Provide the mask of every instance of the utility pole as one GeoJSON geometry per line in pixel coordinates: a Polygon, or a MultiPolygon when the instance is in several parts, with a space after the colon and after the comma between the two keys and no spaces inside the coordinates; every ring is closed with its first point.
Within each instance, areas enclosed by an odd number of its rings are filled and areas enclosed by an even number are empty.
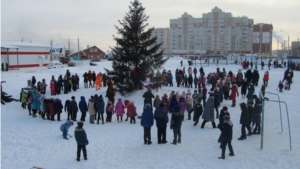
{"type": "Polygon", "coordinates": [[[50,61],[52,61],[52,39],[50,42],[50,61]]]}
{"type": "Polygon", "coordinates": [[[68,41],[68,49],[70,53],[70,38],[68,41]]]}
{"type": "Polygon", "coordinates": [[[78,60],[80,58],[79,47],[79,36],[78,39],[78,60]]]}

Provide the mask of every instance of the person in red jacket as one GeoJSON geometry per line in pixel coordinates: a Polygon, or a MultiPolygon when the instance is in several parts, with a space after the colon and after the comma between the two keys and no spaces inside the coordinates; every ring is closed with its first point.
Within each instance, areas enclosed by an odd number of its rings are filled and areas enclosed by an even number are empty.
{"type": "Polygon", "coordinates": [[[88,72],[88,73],[87,77],[89,82],[89,88],[92,87],[93,88],[92,82],[93,78],[93,75],[90,69],[88,72]]]}
{"type": "Polygon", "coordinates": [[[266,71],[263,78],[263,82],[265,87],[267,87],[269,78],[269,74],[268,71],[266,71]]]}
{"type": "Polygon", "coordinates": [[[230,107],[235,107],[236,103],[236,96],[239,96],[238,89],[235,83],[230,89],[231,90],[231,94],[229,98],[231,101],[232,99],[232,106],[230,107]]]}

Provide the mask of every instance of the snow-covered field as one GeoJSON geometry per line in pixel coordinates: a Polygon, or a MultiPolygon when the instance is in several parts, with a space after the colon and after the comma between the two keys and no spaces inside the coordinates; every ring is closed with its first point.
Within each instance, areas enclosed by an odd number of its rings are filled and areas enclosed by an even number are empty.
{"type": "MultiPolygon", "coordinates": [[[[152,127],[151,133],[153,144],[149,145],[143,145],[143,129],[140,125],[140,120],[137,120],[137,124],[131,124],[127,122],[117,123],[115,114],[112,122],[104,125],[91,124],[86,121],[84,125],[89,141],[87,148],[88,160],[75,161],[77,147],[75,137],[68,140],[62,139],[62,134],[59,126],[67,120],[67,113],[62,113],[62,121],[50,121],[28,116],[28,111],[21,108],[21,102],[12,102],[1,106],[1,168],[6,169],[28,169],[34,166],[38,166],[48,169],[71,169],[128,168],[176,168],[180,169],[187,168],[236,168],[240,169],[257,168],[287,168],[292,169],[299,168],[300,162],[300,134],[299,122],[300,116],[300,106],[299,102],[300,96],[299,78],[300,73],[295,71],[293,83],[289,92],[285,90],[280,94],[281,100],[287,102],[289,110],[292,139],[292,151],[289,150],[289,137],[285,106],[282,103],[283,133],[280,126],[280,116],[278,103],[266,102],[265,113],[264,148],[260,149],[261,135],[248,136],[246,140],[242,141],[237,140],[241,133],[239,121],[240,115],[239,105],[234,108],[230,107],[231,101],[223,101],[219,110],[224,106],[228,106],[234,126],[232,144],[235,153],[235,157],[229,157],[227,148],[225,161],[217,159],[222,154],[217,141],[221,131],[212,128],[211,123],[207,123],[204,129],[200,129],[202,118],[195,128],[192,121],[184,120],[182,127],[182,143],[175,145],[169,143],[173,140],[173,132],[167,127],[167,144],[157,144],[156,124],[152,127]]],[[[9,71],[1,73],[1,80],[7,82],[2,84],[3,90],[18,100],[21,88],[27,86],[27,80],[34,76],[40,82],[44,77],[49,85],[52,74],[57,78],[60,74],[64,75],[68,68],[72,74],[77,73],[80,77],[88,70],[104,72],[104,68],[111,68],[111,61],[100,61],[97,66],[84,65],[79,67],[72,67],[49,70],[45,68],[35,68],[9,71]]],[[[96,92],[94,88],[83,89],[83,77],[80,81],[80,89],[71,93],[58,95],[64,104],[65,100],[75,96],[78,103],[80,96],[85,96],[86,100],[92,95],[96,94],[105,96],[106,87],[96,92]]],[[[271,68],[269,85],[265,91],[277,93],[278,80],[282,80],[284,69],[275,69],[271,68]]],[[[125,98],[134,100],[140,116],[142,112],[143,101],[142,91],[138,91],[125,98]]],[[[172,71],[173,77],[176,69],[180,67],[180,58],[172,58],[165,64],[164,68],[172,71]]],[[[172,90],[185,92],[188,88],[164,87],[158,93],[152,92],[161,96],[165,93],[169,94],[172,90]]],[[[242,67],[235,65],[220,65],[220,71],[224,67],[228,73],[230,69],[235,73],[242,67]]],[[[209,67],[205,66],[203,70],[207,73],[216,71],[216,65],[209,67]]],[[[260,88],[264,71],[259,70],[260,76],[259,87],[254,91],[258,94],[260,88]]],[[[69,129],[69,134],[73,135],[76,124],[69,129]]],[[[247,100],[237,97],[237,105],[247,100]]],[[[266,94],[271,99],[276,100],[278,96],[266,94]]],[[[50,89],[47,88],[46,97],[50,97],[50,89]]],[[[184,65],[187,71],[187,61],[184,59],[184,65]]],[[[126,99],[118,94],[115,98],[126,99]]],[[[77,118],[81,115],[79,111],[77,118]]],[[[198,71],[200,66],[197,66],[198,71]]]]}

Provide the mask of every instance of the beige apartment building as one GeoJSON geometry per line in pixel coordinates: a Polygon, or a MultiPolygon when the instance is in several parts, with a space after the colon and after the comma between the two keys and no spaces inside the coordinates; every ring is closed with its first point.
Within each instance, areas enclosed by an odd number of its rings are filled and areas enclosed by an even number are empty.
{"type": "MultiPolygon", "coordinates": [[[[201,51],[202,55],[204,50],[206,54],[220,54],[224,55],[232,53],[244,54],[252,52],[252,36],[253,20],[245,16],[239,17],[233,17],[231,13],[227,13],[223,11],[217,7],[214,7],[211,12],[202,14],[202,18],[195,18],[187,13],[185,12],[180,18],[176,19],[170,19],[169,42],[169,51],[171,52],[180,50],[187,51],[187,53],[191,53],[191,51],[201,51]]],[[[164,40],[168,39],[167,34],[164,40]]],[[[157,35],[160,36],[165,36],[163,35],[157,35]]]]}

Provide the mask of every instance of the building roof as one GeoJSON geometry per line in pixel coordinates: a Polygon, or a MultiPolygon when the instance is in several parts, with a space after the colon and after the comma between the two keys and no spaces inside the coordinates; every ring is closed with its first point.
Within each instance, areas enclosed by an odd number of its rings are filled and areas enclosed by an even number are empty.
{"type": "Polygon", "coordinates": [[[22,47],[44,47],[48,48],[46,47],[50,48],[50,45],[40,44],[33,43],[23,42],[13,42],[1,41],[1,47],[3,46],[7,46],[22,47]]]}

